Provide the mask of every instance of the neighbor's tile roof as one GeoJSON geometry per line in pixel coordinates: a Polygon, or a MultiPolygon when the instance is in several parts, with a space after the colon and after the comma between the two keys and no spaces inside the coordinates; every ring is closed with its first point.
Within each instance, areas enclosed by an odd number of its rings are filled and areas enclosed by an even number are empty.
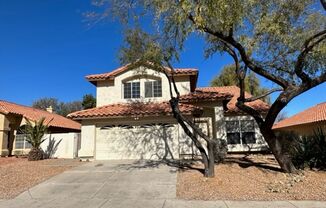
{"type": "MultiPolygon", "coordinates": [[[[165,102],[157,103],[152,102],[150,103],[125,103],[113,104],[94,108],[80,111],[69,114],[68,117],[76,120],[80,119],[91,118],[102,118],[115,117],[138,116],[148,116],[167,115],[171,115],[172,111],[169,103],[165,102]]],[[[180,104],[179,107],[180,111],[184,114],[190,115],[194,111],[201,108],[192,105],[186,104],[180,104]]]]}
{"type": "Polygon", "coordinates": [[[186,103],[190,102],[207,101],[214,101],[223,99],[226,100],[230,100],[233,96],[234,95],[228,92],[207,92],[195,91],[195,92],[180,96],[180,102],[186,103]]]}
{"type": "Polygon", "coordinates": [[[82,126],[78,123],[72,120],[56,114],[26,106],[20,105],[13,103],[1,100],[0,101],[0,113],[7,114],[14,114],[22,116],[32,121],[37,121],[44,117],[45,119],[45,123],[49,122],[49,126],[63,128],[76,130],[80,130],[82,126]]]}
{"type": "MultiPolygon", "coordinates": [[[[90,81],[96,81],[101,80],[112,79],[117,75],[127,70],[129,65],[127,63],[127,65],[120,67],[110,72],[98,74],[95,74],[86,76],[86,79],[90,81]]],[[[176,68],[175,70],[175,74],[178,75],[196,75],[198,74],[198,70],[193,68],[176,68]]],[[[166,69],[168,69],[167,67],[166,69]]]]}
{"type": "MultiPolygon", "coordinates": [[[[241,110],[236,107],[237,98],[239,97],[240,93],[240,88],[236,86],[225,86],[221,87],[204,87],[196,88],[195,92],[196,91],[203,92],[208,92],[227,93],[233,95],[232,99],[228,102],[227,107],[228,108],[227,112],[240,112],[241,110]]],[[[261,112],[267,112],[270,106],[266,103],[261,100],[257,100],[255,101],[246,103],[246,104],[255,109],[261,112]]],[[[248,98],[253,96],[249,93],[245,93],[245,97],[248,98]]]]}
{"type": "Polygon", "coordinates": [[[277,123],[273,126],[273,129],[278,129],[287,127],[311,123],[319,122],[323,121],[326,122],[326,102],[325,102],[312,107],[307,109],[293,116],[283,120],[277,123]]]}

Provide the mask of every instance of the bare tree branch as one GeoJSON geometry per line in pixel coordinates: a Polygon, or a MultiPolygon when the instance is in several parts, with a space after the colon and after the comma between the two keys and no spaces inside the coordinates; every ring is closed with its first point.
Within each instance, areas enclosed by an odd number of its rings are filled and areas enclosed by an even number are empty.
{"type": "Polygon", "coordinates": [[[326,0],[320,0],[321,3],[324,9],[325,11],[326,9],[326,0]]]}
{"type": "Polygon", "coordinates": [[[311,81],[311,79],[308,74],[306,74],[303,70],[304,66],[304,62],[307,55],[313,48],[321,42],[326,39],[326,30],[324,30],[320,32],[307,39],[304,43],[302,49],[301,53],[299,55],[295,65],[295,73],[302,81],[306,83],[310,83],[311,81]],[[318,39],[315,41],[313,40],[318,39]]]}
{"type": "Polygon", "coordinates": [[[276,88],[272,89],[261,95],[253,97],[247,98],[243,101],[246,102],[251,102],[257,100],[258,100],[267,96],[275,92],[279,91],[283,91],[283,89],[281,88],[276,88]]]}
{"type": "Polygon", "coordinates": [[[241,71],[240,69],[240,65],[239,60],[235,51],[231,46],[226,43],[225,44],[226,50],[233,59],[235,64],[236,69],[236,73],[239,80],[240,94],[240,95],[237,100],[236,106],[240,109],[247,113],[249,113],[250,116],[251,114],[259,125],[262,125],[264,121],[261,114],[258,111],[251,107],[245,104],[246,100],[245,95],[245,84],[244,80],[245,78],[246,70],[241,71]]]}
{"type": "Polygon", "coordinates": [[[213,30],[206,26],[199,25],[191,14],[190,15],[189,13],[188,18],[197,28],[198,29],[203,31],[210,35],[212,35],[226,42],[231,45],[239,51],[237,52],[239,52],[243,62],[253,71],[258,74],[270,80],[284,88],[286,88],[288,84],[288,81],[271,73],[270,73],[254,63],[249,57],[246,52],[245,48],[231,36],[227,36],[222,33],[217,31],[213,31],[213,30]]]}

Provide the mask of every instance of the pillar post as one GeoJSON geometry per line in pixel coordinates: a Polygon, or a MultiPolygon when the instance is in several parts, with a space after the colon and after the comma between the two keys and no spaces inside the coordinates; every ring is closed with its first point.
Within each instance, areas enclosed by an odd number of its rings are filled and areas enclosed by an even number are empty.
{"type": "Polygon", "coordinates": [[[215,106],[214,109],[214,115],[215,115],[214,120],[215,132],[216,130],[215,135],[217,139],[226,139],[226,129],[224,116],[224,112],[223,105],[219,105],[221,106],[215,106]]]}

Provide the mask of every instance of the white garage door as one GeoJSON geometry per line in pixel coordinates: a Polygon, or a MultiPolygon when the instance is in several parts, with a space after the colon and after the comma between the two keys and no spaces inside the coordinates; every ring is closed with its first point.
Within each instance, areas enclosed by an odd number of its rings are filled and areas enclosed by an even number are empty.
{"type": "Polygon", "coordinates": [[[126,125],[122,124],[114,125],[107,125],[97,128],[96,143],[96,160],[123,159],[149,159],[176,158],[178,157],[178,137],[177,126],[176,124],[158,123],[149,123],[151,124],[133,125],[126,125]]]}

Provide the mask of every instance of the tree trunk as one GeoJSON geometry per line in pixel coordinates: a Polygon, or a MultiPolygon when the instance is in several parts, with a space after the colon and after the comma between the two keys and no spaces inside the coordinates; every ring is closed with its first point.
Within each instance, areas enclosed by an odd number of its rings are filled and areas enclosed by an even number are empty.
{"type": "Polygon", "coordinates": [[[261,129],[261,132],[264,137],[264,138],[271,150],[275,158],[283,171],[287,173],[293,173],[297,171],[297,170],[293,164],[289,153],[285,146],[286,145],[282,145],[282,141],[279,140],[271,129],[261,129]]]}
{"type": "Polygon", "coordinates": [[[11,129],[8,134],[8,144],[7,142],[8,155],[9,157],[13,156],[12,154],[14,141],[15,137],[14,133],[11,129]]]}
{"type": "Polygon", "coordinates": [[[205,177],[214,177],[215,175],[215,171],[214,167],[215,169],[214,149],[215,141],[212,140],[208,142],[207,141],[208,158],[208,166],[209,167],[205,168],[205,177]]]}
{"type": "MultiPolygon", "coordinates": [[[[170,103],[172,110],[174,116],[179,124],[180,124],[184,131],[191,139],[194,143],[197,148],[200,152],[202,157],[202,161],[204,165],[204,176],[207,177],[214,177],[215,175],[214,167],[215,163],[214,156],[214,142],[211,140],[207,141],[207,144],[208,154],[207,154],[205,149],[197,137],[196,134],[191,131],[190,130],[186,124],[185,119],[181,114],[181,113],[178,106],[178,99],[174,98],[170,99],[170,103]]],[[[193,130],[194,132],[196,128],[195,124],[191,123],[192,124],[189,124],[193,130]]]]}

